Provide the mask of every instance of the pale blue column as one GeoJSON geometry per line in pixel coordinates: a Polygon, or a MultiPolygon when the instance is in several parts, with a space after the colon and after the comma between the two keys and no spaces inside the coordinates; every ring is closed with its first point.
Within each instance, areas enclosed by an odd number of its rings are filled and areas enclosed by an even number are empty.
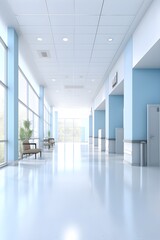
{"type": "Polygon", "coordinates": [[[55,111],[55,127],[54,125],[55,129],[55,140],[58,141],[58,113],[59,112],[55,111]]]}
{"type": "Polygon", "coordinates": [[[18,37],[16,31],[12,28],[8,28],[8,117],[7,115],[8,121],[8,162],[12,162],[13,161],[18,160],[18,37]]]}
{"type": "Polygon", "coordinates": [[[105,111],[103,110],[95,110],[94,113],[94,137],[97,138],[98,138],[98,130],[100,129],[104,129],[105,131],[105,111]]]}
{"type": "Polygon", "coordinates": [[[50,107],[50,129],[51,137],[53,137],[53,107],[50,107]]]}
{"type": "Polygon", "coordinates": [[[39,124],[39,132],[40,144],[42,148],[42,144],[44,137],[44,86],[40,86],[40,95],[39,110],[39,117],[40,115],[39,124]]]}
{"type": "Polygon", "coordinates": [[[108,119],[109,129],[107,138],[110,140],[115,140],[115,129],[118,128],[123,128],[123,96],[121,95],[110,95],[109,98],[109,110],[108,115],[109,121],[108,119]]]}
{"type": "Polygon", "coordinates": [[[98,130],[100,129],[104,130],[105,133],[105,111],[103,110],[94,110],[93,117],[93,135],[94,145],[97,146],[98,146],[98,130]]]}
{"type": "Polygon", "coordinates": [[[92,129],[93,131],[92,126],[92,115],[90,115],[89,118],[89,137],[92,137],[93,136],[92,129]]]}

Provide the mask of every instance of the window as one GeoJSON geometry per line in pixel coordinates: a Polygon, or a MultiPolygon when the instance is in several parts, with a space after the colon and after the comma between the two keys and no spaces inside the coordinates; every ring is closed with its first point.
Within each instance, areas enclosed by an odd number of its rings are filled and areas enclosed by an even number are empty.
{"type": "Polygon", "coordinates": [[[19,98],[23,103],[27,105],[27,94],[28,90],[27,92],[28,88],[27,90],[28,85],[27,81],[22,73],[19,71],[19,83],[18,81],[19,85],[18,83],[19,87],[19,98]]]}
{"type": "Polygon", "coordinates": [[[46,138],[50,136],[48,135],[50,131],[50,108],[45,99],[44,104],[44,137],[46,138]]]}
{"type": "Polygon", "coordinates": [[[7,161],[7,144],[6,127],[7,127],[6,122],[6,116],[7,108],[6,99],[7,95],[6,76],[6,55],[7,49],[3,41],[0,38],[0,107],[1,105],[0,110],[0,165],[6,163],[7,161]]]}
{"type": "Polygon", "coordinates": [[[29,108],[33,110],[37,115],[39,111],[39,99],[37,95],[34,91],[30,85],[29,87],[29,108]]]}
{"type": "Polygon", "coordinates": [[[0,37],[0,81],[6,84],[6,47],[2,40],[1,39],[0,37]]]}
{"type": "MultiPolygon", "coordinates": [[[[32,140],[38,144],[39,142],[39,98],[38,94],[32,86],[31,84],[22,71],[19,68],[19,132],[20,130],[20,129],[23,125],[24,120],[30,119],[29,120],[31,123],[31,129],[33,130],[32,139],[32,140]]],[[[19,137],[19,157],[21,153],[21,147],[20,135],[19,137]]]]}

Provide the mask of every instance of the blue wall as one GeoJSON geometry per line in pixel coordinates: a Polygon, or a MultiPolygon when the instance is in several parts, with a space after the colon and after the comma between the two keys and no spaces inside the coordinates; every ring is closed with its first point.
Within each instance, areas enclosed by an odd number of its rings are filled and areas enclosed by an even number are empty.
{"type": "Polygon", "coordinates": [[[109,98],[109,135],[106,137],[109,139],[115,139],[115,128],[123,128],[123,96],[121,95],[110,95],[109,98]]]}
{"type": "Polygon", "coordinates": [[[156,69],[137,69],[133,70],[133,120],[132,118],[133,124],[133,133],[132,139],[135,140],[146,140],[147,138],[147,104],[160,104],[160,70],[156,69]]]}
{"type": "Polygon", "coordinates": [[[94,124],[94,137],[98,137],[98,130],[100,129],[104,129],[105,131],[105,111],[103,110],[95,110],[94,113],[94,122],[93,120],[94,124]]]}

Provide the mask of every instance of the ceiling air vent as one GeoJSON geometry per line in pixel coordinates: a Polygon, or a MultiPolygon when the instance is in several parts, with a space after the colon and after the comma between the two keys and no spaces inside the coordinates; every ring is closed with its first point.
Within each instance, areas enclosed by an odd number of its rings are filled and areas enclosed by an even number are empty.
{"type": "Polygon", "coordinates": [[[49,51],[47,50],[39,50],[38,53],[40,58],[49,58],[50,56],[49,51]]]}
{"type": "Polygon", "coordinates": [[[65,87],[64,85],[65,89],[83,89],[85,87],[81,85],[65,85],[65,87]]]}

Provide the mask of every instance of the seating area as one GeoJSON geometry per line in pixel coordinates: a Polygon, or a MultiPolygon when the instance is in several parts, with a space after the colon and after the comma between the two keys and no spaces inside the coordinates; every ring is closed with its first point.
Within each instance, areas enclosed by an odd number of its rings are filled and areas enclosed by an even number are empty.
{"type": "Polygon", "coordinates": [[[55,144],[55,139],[53,138],[45,138],[43,141],[43,145],[44,149],[46,146],[48,149],[52,148],[55,144]]]}
{"type": "Polygon", "coordinates": [[[29,155],[29,156],[33,154],[35,154],[35,158],[36,160],[36,156],[39,152],[40,154],[40,158],[41,156],[41,154],[42,150],[38,148],[37,147],[36,143],[31,143],[27,140],[26,139],[23,143],[22,160],[24,155],[29,155]],[[34,146],[34,148],[31,148],[31,146],[34,146]]]}

